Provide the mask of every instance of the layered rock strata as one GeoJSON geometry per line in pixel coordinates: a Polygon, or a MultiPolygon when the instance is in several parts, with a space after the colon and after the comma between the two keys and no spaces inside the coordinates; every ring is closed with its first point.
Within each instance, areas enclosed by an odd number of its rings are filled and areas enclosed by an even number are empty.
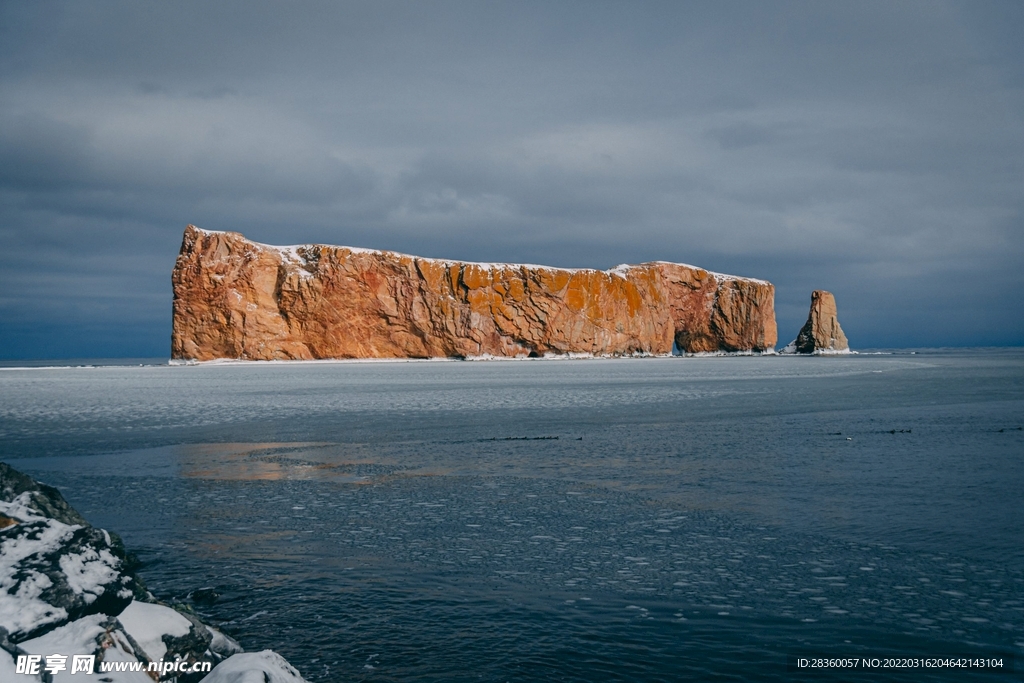
{"type": "Polygon", "coordinates": [[[0,680],[45,683],[78,679],[74,661],[75,655],[89,657],[93,675],[82,678],[117,683],[150,683],[158,679],[171,683],[238,683],[242,681],[268,681],[272,683],[305,683],[297,671],[273,651],[246,654],[235,640],[199,620],[188,608],[159,603],[134,574],[134,561],[117,535],[90,525],[55,490],[0,462],[0,680]],[[100,673],[105,666],[121,666],[121,670],[100,673]]]}
{"type": "Polygon", "coordinates": [[[806,354],[821,353],[841,353],[850,351],[848,341],[839,324],[837,317],[837,310],[834,296],[829,291],[815,290],[812,294],[808,319],[795,340],[786,348],[793,352],[806,354]]]}
{"type": "Polygon", "coordinates": [[[600,355],[669,354],[676,348],[685,352],[771,350],[777,341],[773,285],[765,281],[718,274],[688,265],[654,262],[604,271],[507,264],[460,263],[357,248],[324,246],[275,247],[251,242],[238,233],[205,231],[188,225],[172,277],[174,292],[172,358],[204,361],[223,358],[259,360],[348,358],[509,357],[575,353],[600,355]]]}

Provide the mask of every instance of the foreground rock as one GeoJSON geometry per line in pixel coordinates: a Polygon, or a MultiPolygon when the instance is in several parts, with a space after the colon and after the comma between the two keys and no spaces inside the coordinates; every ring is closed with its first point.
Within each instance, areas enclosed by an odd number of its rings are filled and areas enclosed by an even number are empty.
{"type": "Polygon", "coordinates": [[[717,274],[691,266],[662,262],[620,267],[607,271],[560,269],[526,265],[458,263],[355,248],[322,246],[274,247],[251,242],[238,233],[210,232],[188,225],[172,277],[174,293],[172,359],[244,359],[403,358],[495,356],[507,357],[578,353],[601,355],[669,354],[674,346],[683,352],[762,351],[772,349],[777,341],[773,287],[769,282],[717,274]]]}
{"type": "Polygon", "coordinates": [[[848,341],[839,324],[834,296],[829,291],[815,290],[812,294],[808,320],[800,331],[795,341],[786,347],[784,351],[792,353],[810,354],[849,353],[848,341]]]}
{"type": "Polygon", "coordinates": [[[211,674],[205,679],[203,683],[305,683],[300,675],[284,658],[270,650],[266,650],[256,653],[245,653],[236,655],[226,660],[215,668],[211,674]]]}
{"type": "Polygon", "coordinates": [[[117,536],[89,525],[54,488],[41,484],[0,462],[0,681],[48,682],[101,680],[110,683],[151,683],[155,680],[189,683],[200,681],[269,681],[273,683],[302,683],[302,678],[289,664],[273,652],[246,654],[234,640],[188,613],[160,604],[133,573],[134,562],[117,536]],[[18,656],[40,655],[39,674],[15,673],[18,656]],[[93,656],[93,676],[73,669],[73,655],[93,656]],[[61,666],[46,672],[47,657],[55,654],[68,656],[61,666]],[[102,665],[122,666],[120,671],[99,672],[102,665]],[[163,675],[145,669],[158,662],[163,675]]]}
{"type": "Polygon", "coordinates": [[[141,597],[145,591],[129,571],[129,562],[120,539],[102,530],[91,527],[65,502],[56,489],[40,484],[0,462],[0,523],[4,528],[0,530],[0,624],[12,642],[27,640],[74,620],[93,614],[118,614],[137,596],[141,597]]]}

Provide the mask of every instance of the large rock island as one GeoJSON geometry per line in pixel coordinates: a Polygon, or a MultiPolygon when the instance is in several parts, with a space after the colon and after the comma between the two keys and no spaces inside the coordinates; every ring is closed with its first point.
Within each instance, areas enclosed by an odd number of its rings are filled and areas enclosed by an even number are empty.
{"type": "Polygon", "coordinates": [[[765,351],[773,348],[777,340],[773,285],[765,281],[718,274],[688,265],[654,262],[608,270],[562,269],[530,265],[461,263],[358,248],[316,245],[277,247],[251,242],[238,233],[206,231],[188,225],[172,277],[174,293],[172,359],[229,359],[261,360],[351,358],[508,357],[579,353],[600,355],[667,354],[672,352],[765,351]]]}

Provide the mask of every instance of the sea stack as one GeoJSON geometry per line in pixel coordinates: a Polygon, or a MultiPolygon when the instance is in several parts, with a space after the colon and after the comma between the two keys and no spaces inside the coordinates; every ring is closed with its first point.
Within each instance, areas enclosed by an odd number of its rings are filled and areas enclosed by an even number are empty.
{"type": "Polygon", "coordinates": [[[834,296],[829,291],[815,290],[811,296],[811,304],[808,319],[794,342],[790,345],[792,352],[804,354],[823,353],[840,353],[849,352],[848,341],[838,322],[836,305],[834,296]]]}
{"type": "Polygon", "coordinates": [[[277,247],[252,242],[238,233],[207,231],[188,225],[173,273],[172,358],[184,360],[243,359],[252,360],[349,358],[510,357],[576,354],[629,355],[712,352],[770,351],[777,342],[773,285],[762,280],[718,274],[691,265],[661,262],[619,266],[611,270],[565,269],[531,265],[464,263],[352,247],[316,245],[277,247]]]}

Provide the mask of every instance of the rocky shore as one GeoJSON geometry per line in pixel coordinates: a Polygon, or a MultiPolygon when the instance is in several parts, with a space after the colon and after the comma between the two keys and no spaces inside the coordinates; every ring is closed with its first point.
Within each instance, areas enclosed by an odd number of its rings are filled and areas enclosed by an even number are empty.
{"type": "Polygon", "coordinates": [[[0,462],[0,682],[53,683],[96,680],[106,683],[199,683],[304,683],[301,675],[280,656],[269,650],[247,654],[235,640],[202,621],[185,606],[164,604],[157,600],[135,573],[135,561],[116,534],[92,526],[66,502],[59,492],[0,462]]]}

